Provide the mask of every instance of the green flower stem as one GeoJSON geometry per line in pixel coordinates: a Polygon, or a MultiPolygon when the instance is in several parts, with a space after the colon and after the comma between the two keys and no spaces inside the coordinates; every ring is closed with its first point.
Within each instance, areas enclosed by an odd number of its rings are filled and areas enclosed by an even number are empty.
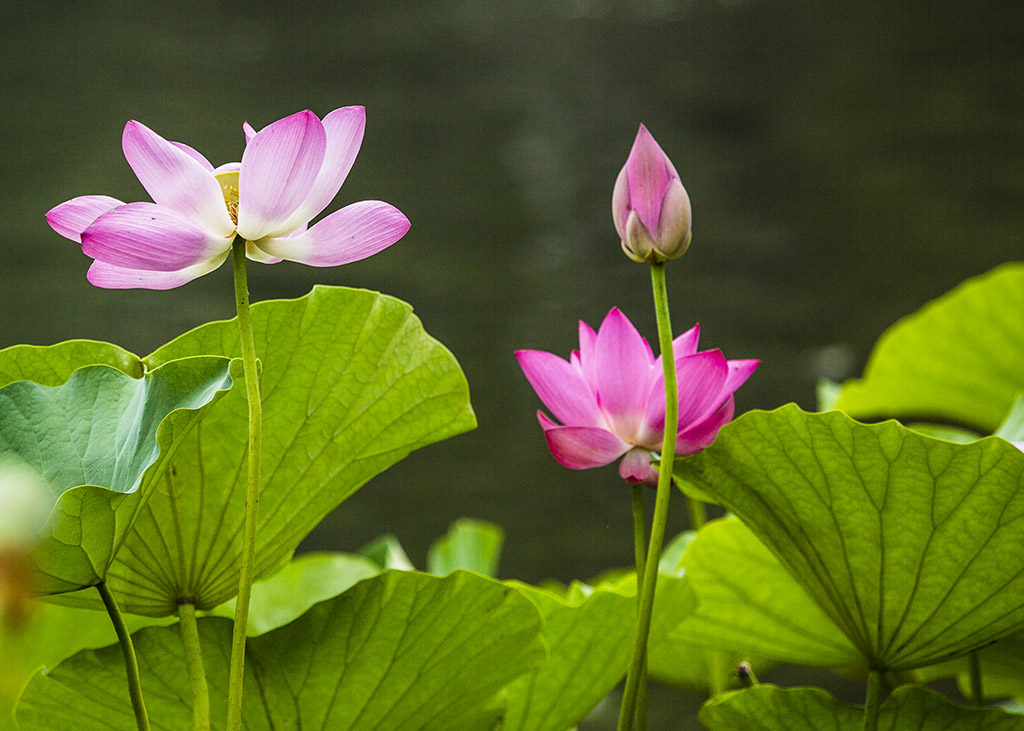
{"type": "Polygon", "coordinates": [[[974,651],[969,654],[969,663],[970,683],[971,691],[970,698],[972,705],[980,707],[985,705],[982,681],[982,675],[980,655],[978,651],[974,651]]]}
{"type": "Polygon", "coordinates": [[[262,411],[255,350],[247,287],[245,250],[246,242],[237,236],[232,246],[236,306],[248,404],[248,459],[244,530],[239,585],[234,622],[228,693],[227,731],[240,731],[242,724],[242,698],[245,649],[251,588],[253,581],[258,509],[259,502],[262,431],[262,411]]]}
{"type": "Polygon", "coordinates": [[[672,467],[674,463],[676,434],[678,423],[678,402],[675,365],[664,267],[664,263],[651,264],[652,285],[658,328],[659,346],[663,361],[666,398],[665,423],[654,516],[646,559],[643,586],[639,601],[639,613],[634,645],[619,716],[618,731],[629,731],[636,713],[639,686],[646,660],[646,652],[653,609],[659,562],[662,550],[672,484],[672,467]]]}
{"type": "MultiPolygon", "coordinates": [[[[639,615],[646,558],[646,539],[644,497],[645,486],[641,484],[633,484],[633,514],[634,542],[637,582],[637,610],[639,615]]],[[[641,677],[639,682],[636,719],[636,731],[646,731],[647,723],[647,662],[645,657],[641,671],[641,677]]]]}
{"type": "Polygon", "coordinates": [[[690,528],[695,531],[700,529],[706,522],[706,508],[705,503],[686,495],[688,509],[690,517],[690,528]]]}
{"type": "Polygon", "coordinates": [[[643,491],[645,488],[643,484],[633,484],[633,515],[634,543],[636,566],[638,598],[641,592],[646,558],[646,539],[644,501],[643,491]]]}
{"type": "Polygon", "coordinates": [[[96,586],[109,615],[123,652],[128,688],[139,731],[149,731],[150,725],[142,694],[138,664],[130,634],[115,600],[105,582],[101,582],[96,586]]]}
{"type": "Polygon", "coordinates": [[[210,715],[210,704],[207,680],[203,659],[194,604],[190,602],[178,604],[180,622],[179,627],[192,690],[193,704],[194,731],[211,731],[210,715]]]}
{"type": "Polygon", "coordinates": [[[882,673],[874,669],[870,669],[868,677],[865,710],[862,728],[863,731],[877,731],[878,727],[879,713],[881,704],[882,686],[882,673]]]}

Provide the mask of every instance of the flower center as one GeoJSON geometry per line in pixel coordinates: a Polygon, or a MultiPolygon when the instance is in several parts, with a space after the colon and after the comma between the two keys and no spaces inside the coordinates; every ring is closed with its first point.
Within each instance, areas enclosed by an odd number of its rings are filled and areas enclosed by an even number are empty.
{"type": "Polygon", "coordinates": [[[224,199],[227,210],[233,223],[237,226],[238,220],[238,189],[233,186],[227,186],[225,189],[225,195],[224,199]]]}
{"type": "Polygon", "coordinates": [[[238,185],[239,172],[237,171],[221,173],[215,176],[221,186],[224,202],[228,213],[233,223],[237,226],[238,220],[239,189],[238,185]]]}

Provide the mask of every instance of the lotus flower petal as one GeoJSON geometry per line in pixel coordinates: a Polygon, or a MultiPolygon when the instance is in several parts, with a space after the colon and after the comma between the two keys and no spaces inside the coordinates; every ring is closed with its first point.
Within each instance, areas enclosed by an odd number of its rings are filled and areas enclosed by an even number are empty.
{"type": "Polygon", "coordinates": [[[722,426],[732,420],[735,408],[734,398],[731,394],[724,404],[716,411],[699,421],[689,425],[677,434],[676,451],[677,456],[684,456],[697,453],[713,442],[722,426]]]}
{"type": "Polygon", "coordinates": [[[319,267],[335,266],[360,260],[377,253],[393,244],[407,232],[410,226],[408,219],[395,207],[380,201],[360,201],[340,209],[318,222],[306,232],[282,238],[267,238],[255,242],[258,247],[271,256],[319,267]]]}
{"type": "Polygon", "coordinates": [[[206,157],[190,146],[176,141],[169,141],[171,145],[173,145],[187,154],[199,163],[207,171],[212,172],[214,169],[213,165],[206,159],[206,157]]]}
{"type": "Polygon", "coordinates": [[[230,236],[236,229],[228,213],[220,186],[209,170],[191,154],[166,140],[139,122],[131,121],[125,125],[122,142],[125,157],[142,184],[156,203],[186,216],[211,233],[221,237],[230,236]]]}
{"type": "Polygon", "coordinates": [[[351,169],[361,145],[365,128],[365,109],[359,105],[335,110],[327,115],[322,122],[326,136],[326,145],[323,163],[307,197],[282,228],[289,229],[297,225],[306,223],[322,212],[336,196],[351,169]]]}
{"type": "Polygon", "coordinates": [[[726,381],[723,387],[723,391],[731,394],[744,384],[760,364],[760,360],[751,359],[728,360],[729,370],[726,381]]]}
{"type": "MultiPolygon", "coordinates": [[[[698,347],[700,332],[699,323],[679,336],[673,340],[673,350],[674,360],[678,363],[680,359],[695,354],[698,347]]],[[[660,355],[655,360],[655,368],[658,373],[663,373],[662,359],[660,355]]]]}
{"type": "Polygon", "coordinates": [[[641,125],[626,164],[631,209],[635,211],[648,231],[656,234],[659,229],[662,202],[672,176],[666,164],[667,157],[645,126],[641,125]]]}
{"type": "Polygon", "coordinates": [[[624,480],[633,484],[648,484],[656,487],[658,474],[651,464],[651,455],[647,449],[635,448],[627,452],[620,463],[619,468],[620,475],[624,480]]]}
{"type": "Polygon", "coordinates": [[[119,206],[124,206],[123,202],[109,196],[98,195],[78,196],[59,205],[47,212],[46,219],[49,224],[58,234],[81,244],[81,234],[101,215],[119,206]]]}
{"type": "Polygon", "coordinates": [[[628,444],[606,430],[592,427],[566,427],[549,428],[545,433],[549,448],[556,461],[569,469],[586,469],[606,465],[623,455],[629,448],[628,444]]]}
{"type": "Polygon", "coordinates": [[[543,403],[563,424],[605,428],[605,420],[598,409],[593,392],[576,369],[560,357],[544,351],[520,350],[515,353],[525,376],[543,403]]]}
{"type": "MultiPolygon", "coordinates": [[[[676,361],[677,392],[679,399],[678,423],[682,425],[689,424],[710,414],[720,406],[728,395],[723,390],[729,370],[727,362],[719,350],[699,352],[676,361]]],[[[665,414],[664,378],[663,371],[659,370],[651,385],[646,405],[644,420],[645,429],[636,442],[656,450],[660,449],[663,437],[665,414]]]]}
{"type": "Polygon", "coordinates": [[[617,308],[613,308],[606,317],[598,331],[595,350],[595,383],[599,405],[608,418],[614,432],[624,439],[631,440],[640,428],[650,384],[650,374],[653,364],[649,347],[632,324],[617,308]]]}
{"type": "Polygon", "coordinates": [[[177,271],[151,271],[118,267],[101,261],[94,261],[90,267],[87,278],[90,283],[101,288],[114,289],[140,288],[144,289],[161,290],[176,288],[219,267],[228,256],[230,251],[226,250],[220,256],[177,271]]]}
{"type": "Polygon", "coordinates": [[[308,196],[323,163],[326,144],[326,135],[322,124],[315,114],[307,110],[276,121],[258,132],[247,145],[243,154],[239,178],[238,234],[247,240],[254,241],[267,237],[280,237],[292,232],[294,228],[283,228],[285,224],[308,196]]]}
{"type": "Polygon", "coordinates": [[[100,216],[82,235],[82,250],[90,257],[119,267],[156,271],[175,271],[198,264],[220,255],[230,248],[231,240],[213,236],[189,218],[174,210],[153,203],[137,202],[115,208],[100,216]]]}

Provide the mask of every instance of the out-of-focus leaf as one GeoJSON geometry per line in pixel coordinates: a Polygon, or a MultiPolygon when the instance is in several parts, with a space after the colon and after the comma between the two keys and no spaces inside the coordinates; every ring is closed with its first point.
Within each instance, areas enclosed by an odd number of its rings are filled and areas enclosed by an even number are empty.
{"type": "Polygon", "coordinates": [[[408,571],[416,570],[414,566],[408,557],[396,536],[392,534],[384,534],[361,548],[358,553],[382,570],[393,569],[408,571]]]}
{"type": "Polygon", "coordinates": [[[971,279],[894,324],[880,337],[868,360],[863,379],[846,381],[835,407],[859,418],[898,417],[959,424],[984,433],[992,433],[1010,410],[1018,394],[1024,391],[1024,274],[1024,264],[1013,262],[971,279]]]}
{"type": "MultiPolygon", "coordinates": [[[[982,677],[982,688],[985,698],[995,700],[1009,698],[1024,699],[1024,634],[1018,633],[994,643],[978,651],[982,677]]],[[[922,682],[930,682],[940,678],[955,677],[964,696],[969,697],[971,690],[969,662],[967,657],[915,670],[915,676],[922,682]]]]}
{"type": "Polygon", "coordinates": [[[427,572],[439,575],[445,575],[457,569],[470,570],[491,577],[497,576],[503,541],[503,530],[498,526],[489,522],[464,518],[457,521],[450,527],[446,535],[439,538],[430,546],[427,556],[427,572]]]}
{"type": "MultiPolygon", "coordinates": [[[[248,633],[250,637],[260,635],[293,621],[316,603],[339,595],[359,581],[379,574],[382,570],[368,559],[357,555],[341,553],[308,553],[294,558],[278,571],[253,585],[248,618],[248,633]]],[[[211,611],[211,615],[234,619],[236,601],[232,599],[211,611]]]]}

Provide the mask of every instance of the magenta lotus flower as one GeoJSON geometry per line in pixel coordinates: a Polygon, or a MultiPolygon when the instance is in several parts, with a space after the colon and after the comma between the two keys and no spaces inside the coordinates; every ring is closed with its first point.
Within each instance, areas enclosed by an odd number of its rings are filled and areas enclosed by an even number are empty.
{"type": "Polygon", "coordinates": [[[45,215],[50,226],[61,235],[81,244],[83,252],[95,260],[87,273],[90,283],[105,288],[172,289],[215,269],[227,258],[236,235],[245,239],[248,259],[271,264],[285,259],[313,266],[335,266],[368,257],[393,244],[405,234],[411,224],[397,208],[380,201],[360,201],[338,210],[307,229],[308,224],[333,200],[350,170],[361,144],[366,120],[363,106],[336,109],[321,120],[308,109],[277,121],[258,132],[244,124],[247,143],[240,163],[227,163],[215,169],[200,153],[185,144],[168,141],[137,121],[127,122],[121,142],[126,159],[154,202],[125,203],[109,196],[79,196],[56,207],[45,215]]]}
{"type": "MultiPolygon", "coordinates": [[[[664,378],[661,357],[655,358],[649,345],[620,310],[612,308],[597,332],[584,322],[579,323],[580,349],[572,352],[569,361],[545,351],[521,350],[516,353],[520,366],[539,397],[561,426],[541,411],[537,413],[551,453],[560,464],[573,470],[604,466],[625,455],[619,467],[620,475],[629,482],[656,485],[657,472],[651,465],[650,451],[661,451],[665,418],[664,378]]],[[[757,360],[726,360],[719,350],[698,352],[699,325],[675,338],[673,346],[678,384],[679,408],[676,448],[678,456],[694,454],[713,442],[720,428],[734,416],[734,393],[760,364],[757,360]]]]}
{"type": "Polygon", "coordinates": [[[690,200],[671,161],[645,127],[641,124],[627,161],[617,177],[613,191],[613,219],[625,253],[634,261],[656,263],[682,256],[690,245],[692,214],[690,200]]]}

